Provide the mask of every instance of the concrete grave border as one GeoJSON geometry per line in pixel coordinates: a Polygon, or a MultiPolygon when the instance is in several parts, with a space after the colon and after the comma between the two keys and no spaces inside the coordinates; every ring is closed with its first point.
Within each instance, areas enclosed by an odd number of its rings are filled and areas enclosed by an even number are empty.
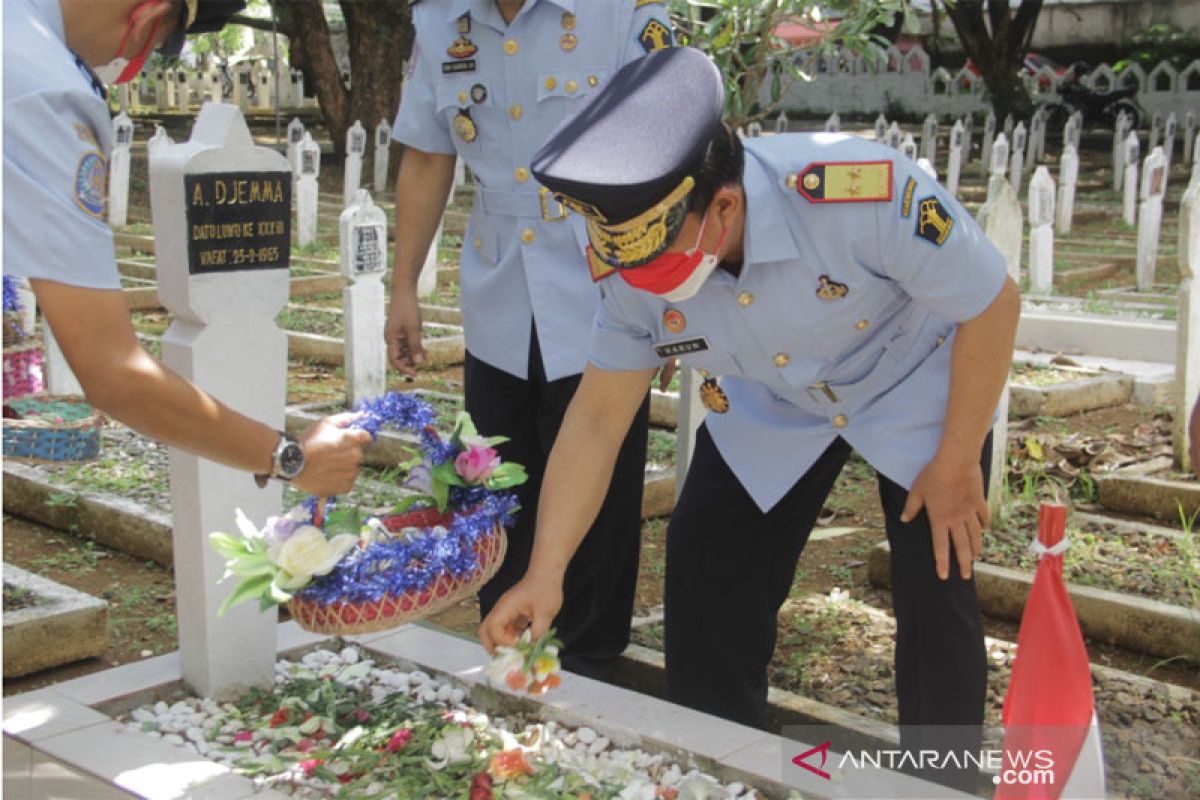
{"type": "Polygon", "coordinates": [[[3,633],[4,643],[3,674],[6,679],[18,677],[75,661],[94,657],[103,653],[107,647],[108,602],[9,564],[3,563],[3,583],[26,590],[47,602],[7,612],[3,616],[3,633]]]}

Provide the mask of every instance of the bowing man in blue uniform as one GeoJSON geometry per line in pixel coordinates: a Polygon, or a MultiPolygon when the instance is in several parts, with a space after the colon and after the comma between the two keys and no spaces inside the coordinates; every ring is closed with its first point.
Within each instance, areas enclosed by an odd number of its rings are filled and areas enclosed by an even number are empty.
{"type": "MultiPolygon", "coordinates": [[[[960,204],[910,161],[875,143],[840,134],[782,135],[741,141],[721,122],[722,84],[718,69],[699,51],[682,48],[653,54],[621,70],[532,160],[533,173],[559,200],[587,218],[590,268],[604,296],[592,330],[588,367],[550,457],[530,569],[480,628],[485,646],[506,643],[523,619],[539,634],[556,610],[555,585],[598,503],[620,440],[656,368],[676,355],[706,376],[700,390],[708,412],[668,534],[664,631],[669,698],[746,724],[764,725],[766,669],[775,645],[777,612],[789,593],[798,557],[852,447],[876,468],[892,558],[897,690],[902,725],[980,725],[987,678],[984,641],[972,570],[989,517],[984,492],[989,430],[1009,370],[1020,299],[1000,256],[960,204]]],[[[903,728],[903,746],[917,750],[947,745],[930,729],[903,728]]],[[[934,779],[970,787],[975,775],[966,770],[934,779]]]]}
{"type": "MultiPolygon", "coordinates": [[[[410,375],[425,361],[415,285],[449,195],[456,159],[462,159],[475,179],[474,203],[464,236],[460,262],[461,308],[466,341],[465,404],[482,434],[509,436],[501,456],[525,465],[531,479],[517,491],[523,508],[499,572],[478,594],[483,615],[524,574],[531,549],[541,480],[551,445],[587,360],[587,346],[600,293],[588,277],[584,253],[587,242],[584,220],[539,191],[530,171],[532,155],[553,130],[605,85],[621,66],[673,43],[664,1],[660,0],[424,0],[413,5],[416,40],[392,136],[405,146],[396,186],[396,263],[385,333],[391,365],[410,375]]],[[[649,405],[644,386],[636,418],[619,451],[619,467],[588,535],[566,571],[565,598],[555,626],[564,641],[563,660],[569,670],[604,678],[628,643],[640,544],[640,516],[649,405]]]]}

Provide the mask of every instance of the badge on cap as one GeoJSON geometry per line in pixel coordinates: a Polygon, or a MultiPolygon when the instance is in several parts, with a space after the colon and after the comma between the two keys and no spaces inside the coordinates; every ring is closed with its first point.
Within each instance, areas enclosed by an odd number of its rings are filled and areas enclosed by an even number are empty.
{"type": "Polygon", "coordinates": [[[676,309],[669,309],[664,313],[663,318],[664,328],[669,332],[675,334],[682,333],[686,327],[686,320],[683,314],[676,309]]]}
{"type": "Polygon", "coordinates": [[[819,276],[819,286],[816,292],[816,296],[820,299],[825,300],[836,300],[844,298],[848,295],[849,291],[847,285],[831,280],[826,274],[819,276]]]}
{"type": "Polygon", "coordinates": [[[672,34],[669,28],[656,19],[650,19],[642,29],[638,41],[646,52],[650,52],[672,46],[672,34]]]}
{"type": "Polygon", "coordinates": [[[916,235],[937,246],[942,246],[949,236],[954,225],[954,221],[946,211],[937,197],[931,196],[920,200],[916,230],[916,235]]]}
{"type": "Polygon", "coordinates": [[[456,133],[464,142],[470,143],[475,141],[478,137],[478,130],[472,118],[468,109],[460,109],[453,122],[453,126],[456,133]]]}
{"type": "Polygon", "coordinates": [[[868,162],[812,163],[794,181],[788,180],[789,186],[794,185],[798,192],[809,201],[815,203],[848,202],[871,202],[890,201],[892,197],[892,161],[868,162]]]}
{"type": "Polygon", "coordinates": [[[728,396],[721,387],[717,379],[705,373],[705,377],[699,388],[699,392],[702,404],[707,410],[720,414],[728,412],[730,406],[728,396]]]}
{"type": "Polygon", "coordinates": [[[89,214],[98,218],[103,215],[105,194],[107,179],[107,168],[105,158],[98,152],[89,152],[83,156],[78,165],[75,177],[74,197],[79,207],[89,214]]]}

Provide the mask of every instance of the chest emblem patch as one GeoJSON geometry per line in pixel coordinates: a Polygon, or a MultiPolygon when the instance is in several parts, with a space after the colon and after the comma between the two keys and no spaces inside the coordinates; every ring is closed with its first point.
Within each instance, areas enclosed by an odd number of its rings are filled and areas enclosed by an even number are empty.
{"type": "Polygon", "coordinates": [[[845,298],[850,293],[847,285],[831,280],[826,274],[819,276],[819,285],[815,295],[820,299],[825,300],[836,300],[845,298]]]}

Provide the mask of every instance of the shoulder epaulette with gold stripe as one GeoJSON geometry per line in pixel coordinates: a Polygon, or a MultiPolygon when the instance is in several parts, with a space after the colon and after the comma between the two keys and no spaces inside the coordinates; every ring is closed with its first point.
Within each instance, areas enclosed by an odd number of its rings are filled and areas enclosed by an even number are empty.
{"type": "Polygon", "coordinates": [[[891,201],[893,197],[892,172],[892,161],[872,161],[868,162],[834,162],[809,164],[802,172],[788,176],[787,184],[812,203],[852,202],[874,202],[891,201]]]}
{"type": "Polygon", "coordinates": [[[595,255],[591,246],[587,247],[587,258],[589,269],[593,282],[598,282],[615,274],[617,269],[607,264],[595,255]]]}

